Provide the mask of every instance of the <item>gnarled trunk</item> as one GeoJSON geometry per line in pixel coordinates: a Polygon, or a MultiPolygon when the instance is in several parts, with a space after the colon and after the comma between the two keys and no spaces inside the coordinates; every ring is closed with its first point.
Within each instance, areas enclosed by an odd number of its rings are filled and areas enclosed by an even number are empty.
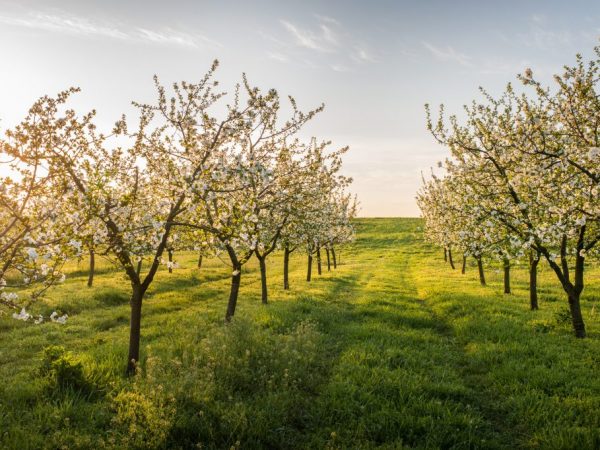
{"type": "Polygon", "coordinates": [[[312,259],[313,259],[311,254],[309,254],[308,257],[307,272],[307,276],[306,280],[309,282],[311,281],[312,269],[312,259]]]}
{"type": "Polygon", "coordinates": [[[284,268],[283,272],[284,290],[289,290],[289,261],[290,253],[289,246],[285,246],[284,253],[284,268]]]}
{"type": "Polygon", "coordinates": [[[572,289],[568,296],[569,307],[571,314],[572,320],[572,324],[576,338],[586,338],[586,332],[581,310],[580,301],[580,292],[578,292],[574,289],[572,289]]]}
{"type": "Polygon", "coordinates": [[[504,258],[503,260],[504,276],[504,292],[505,294],[509,294],[511,293],[510,282],[510,261],[508,258],[504,258]]]}
{"type": "Polygon", "coordinates": [[[316,252],[317,259],[317,263],[318,275],[322,275],[322,269],[321,258],[321,254],[320,247],[317,247],[317,254],[316,252]]]}
{"type": "Polygon", "coordinates": [[[537,268],[539,261],[539,255],[536,259],[531,253],[530,256],[530,262],[529,273],[530,279],[529,283],[530,303],[530,310],[538,310],[537,283],[537,268]]]}
{"type": "Polygon", "coordinates": [[[141,319],[142,305],[145,289],[139,284],[133,286],[132,295],[130,301],[130,331],[129,348],[127,370],[127,374],[130,375],[134,374],[139,361],[141,329],[141,319]]]}
{"type": "Polygon", "coordinates": [[[92,287],[94,278],[95,270],[95,253],[93,248],[89,248],[89,274],[87,284],[88,287],[92,287]]]}
{"type": "Polygon", "coordinates": [[[225,319],[228,322],[230,322],[235,313],[237,302],[241,279],[241,265],[237,263],[234,263],[233,268],[230,293],[227,308],[225,319]]]}
{"type": "Polygon", "coordinates": [[[478,267],[479,277],[480,283],[482,286],[486,286],[486,284],[483,266],[482,259],[480,256],[476,258],[478,267]]]}
{"type": "Polygon", "coordinates": [[[332,246],[331,251],[333,263],[333,268],[336,269],[337,267],[337,262],[335,250],[332,246]]]}
{"type": "Polygon", "coordinates": [[[261,297],[263,305],[268,303],[267,281],[266,272],[266,257],[258,257],[259,261],[261,280],[261,297]]]}
{"type": "Polygon", "coordinates": [[[462,263],[461,274],[465,274],[466,272],[466,263],[467,259],[466,255],[463,255],[462,263]]]}
{"type": "Polygon", "coordinates": [[[455,269],[455,265],[454,264],[452,255],[451,248],[448,248],[448,258],[450,265],[453,270],[455,269]]]}

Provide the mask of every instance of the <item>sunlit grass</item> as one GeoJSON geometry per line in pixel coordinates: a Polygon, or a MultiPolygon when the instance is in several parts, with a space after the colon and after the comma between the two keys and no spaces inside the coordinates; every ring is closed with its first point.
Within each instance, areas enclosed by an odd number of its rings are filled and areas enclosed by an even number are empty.
{"type": "Polygon", "coordinates": [[[439,251],[421,241],[420,221],[411,219],[359,219],[357,242],[338,251],[341,263],[337,270],[315,277],[310,284],[305,281],[305,257],[293,253],[290,270],[291,291],[282,290],[282,262],[279,254],[268,260],[270,305],[261,306],[258,267],[254,260],[243,273],[239,305],[233,325],[223,324],[230,271],[217,260],[205,260],[201,270],[196,269],[196,254],[175,254],[182,267],[173,274],[161,271],[143,308],[141,372],[135,379],[124,378],[129,316],[128,281],[102,262],[93,288],[87,288],[85,263],[70,266],[67,283],[49,292],[48,298],[34,309],[44,313],[57,309],[70,315],[66,326],[51,323],[35,326],[3,317],[0,321],[0,423],[2,448],[191,448],[200,444],[205,448],[397,448],[406,447],[429,448],[594,448],[600,446],[600,324],[594,306],[600,297],[599,269],[589,269],[583,305],[589,339],[576,341],[563,317],[567,302],[554,276],[545,267],[540,275],[540,311],[528,311],[527,274],[524,266],[513,270],[513,295],[502,295],[502,273],[487,269],[488,287],[480,287],[474,266],[469,265],[466,276],[444,264],[439,251]],[[92,393],[75,388],[55,389],[49,376],[40,374],[44,347],[61,344],[83,365],[84,375],[98,388],[92,393]]]}

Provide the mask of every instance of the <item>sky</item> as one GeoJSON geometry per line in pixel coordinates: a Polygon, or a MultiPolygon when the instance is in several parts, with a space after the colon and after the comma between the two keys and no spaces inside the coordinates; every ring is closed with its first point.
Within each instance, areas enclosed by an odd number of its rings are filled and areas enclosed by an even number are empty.
{"type": "Polygon", "coordinates": [[[97,109],[99,126],[109,128],[122,113],[132,114],[131,100],[150,102],[155,98],[152,77],[155,73],[166,84],[179,80],[196,81],[202,77],[214,59],[221,61],[216,77],[224,90],[230,92],[245,72],[251,83],[265,89],[274,88],[284,95],[293,95],[302,109],[310,110],[325,102],[325,110],[302,131],[302,138],[316,137],[350,149],[344,159],[343,173],[354,178],[351,190],[359,196],[361,217],[419,216],[414,196],[425,174],[448,154],[426,130],[424,104],[445,105],[448,112],[460,113],[462,105],[478,97],[479,85],[496,95],[528,67],[537,78],[549,81],[566,64],[572,64],[578,52],[590,58],[600,35],[600,1],[521,0],[517,1],[410,1],[406,0],[336,1],[227,1],[145,1],[105,0],[99,1],[0,0],[0,131],[16,125],[37,98],[75,85],[83,89],[72,104],[82,111],[97,109]]]}

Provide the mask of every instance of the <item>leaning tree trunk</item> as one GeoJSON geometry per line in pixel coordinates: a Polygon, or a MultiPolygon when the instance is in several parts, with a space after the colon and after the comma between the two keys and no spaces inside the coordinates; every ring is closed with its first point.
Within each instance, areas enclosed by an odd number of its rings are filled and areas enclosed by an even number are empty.
{"type": "Polygon", "coordinates": [[[333,262],[333,268],[336,269],[337,267],[337,262],[335,250],[332,246],[331,251],[333,262]]]}
{"type": "Polygon", "coordinates": [[[467,259],[466,255],[463,255],[462,263],[461,274],[463,274],[463,276],[466,272],[466,263],[467,259]]]}
{"type": "Polygon", "coordinates": [[[454,264],[452,255],[451,248],[448,248],[448,258],[450,265],[453,270],[455,269],[455,265],[454,264]]]}
{"type": "Polygon", "coordinates": [[[504,294],[509,294],[511,293],[510,282],[510,261],[508,258],[504,258],[503,262],[504,274],[504,294]]]}
{"type": "Polygon", "coordinates": [[[89,274],[87,284],[88,287],[92,287],[94,278],[95,270],[95,253],[93,248],[89,248],[89,274]]]}
{"type": "Polygon", "coordinates": [[[140,284],[134,285],[130,302],[131,313],[130,316],[130,329],[129,350],[128,357],[127,374],[131,375],[135,373],[137,365],[139,361],[141,329],[141,321],[142,303],[145,292],[145,290],[140,284]]]}
{"type": "Polygon", "coordinates": [[[258,257],[259,261],[261,280],[261,299],[263,304],[267,304],[268,302],[267,282],[266,269],[266,257],[258,257]]]}
{"type": "Polygon", "coordinates": [[[141,273],[142,267],[142,260],[141,257],[137,264],[136,272],[138,276],[139,277],[141,273]]]}
{"type": "Polygon", "coordinates": [[[476,258],[477,260],[478,269],[479,275],[479,279],[482,286],[486,286],[486,282],[484,272],[482,260],[482,259],[480,256],[476,258]]]}
{"type": "Polygon", "coordinates": [[[289,261],[290,253],[291,253],[288,246],[285,246],[284,253],[284,268],[283,272],[284,290],[289,290],[289,261]]]}
{"type": "Polygon", "coordinates": [[[447,255],[448,251],[447,248],[444,248],[444,261],[446,262],[448,261],[448,257],[447,255]]]}
{"type": "Polygon", "coordinates": [[[322,275],[322,269],[321,258],[321,254],[320,247],[317,247],[317,254],[316,252],[317,259],[317,263],[318,275],[322,275]]]}
{"type": "Polygon", "coordinates": [[[203,258],[203,256],[200,252],[198,259],[197,267],[199,270],[202,266],[203,258]]]}
{"type": "Polygon", "coordinates": [[[331,269],[330,255],[330,251],[328,247],[326,247],[326,251],[327,265],[327,271],[330,271],[331,269]]]}
{"type": "Polygon", "coordinates": [[[172,249],[168,249],[168,260],[170,264],[169,263],[168,271],[169,273],[173,273],[172,263],[173,259],[173,251],[172,249]]]}
{"type": "Polygon", "coordinates": [[[539,255],[536,259],[530,253],[530,265],[529,269],[530,281],[529,285],[530,301],[530,310],[538,310],[537,283],[537,268],[539,261],[539,255]]]}
{"type": "Polygon", "coordinates": [[[240,285],[241,279],[241,264],[237,263],[233,265],[233,270],[231,282],[230,296],[229,297],[225,319],[228,322],[230,322],[235,313],[240,285]]]}
{"type": "Polygon", "coordinates": [[[308,257],[307,272],[307,276],[306,280],[309,282],[311,281],[312,269],[312,259],[313,259],[311,254],[309,254],[308,257]]]}

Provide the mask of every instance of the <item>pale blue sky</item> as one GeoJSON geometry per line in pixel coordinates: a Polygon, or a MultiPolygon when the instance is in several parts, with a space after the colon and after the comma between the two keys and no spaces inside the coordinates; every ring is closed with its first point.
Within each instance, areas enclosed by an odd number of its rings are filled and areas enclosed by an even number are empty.
{"type": "Polygon", "coordinates": [[[425,128],[423,103],[445,103],[449,111],[458,111],[461,105],[476,97],[479,84],[496,93],[528,66],[537,76],[547,80],[565,64],[571,64],[577,51],[589,56],[600,35],[600,2],[594,1],[342,1],[168,1],[0,1],[0,51],[3,59],[0,74],[0,128],[14,125],[38,96],[76,85],[83,89],[77,100],[78,108],[98,108],[100,121],[109,127],[121,112],[130,112],[129,100],[151,100],[153,96],[152,74],[156,73],[165,83],[183,79],[193,81],[202,76],[214,57],[222,61],[217,77],[225,89],[231,88],[245,71],[253,84],[295,96],[300,106],[309,109],[325,101],[326,109],[303,133],[350,146],[343,171],[356,179],[353,188],[361,202],[363,216],[418,216],[414,196],[420,182],[420,174],[446,155],[444,149],[435,144],[425,128]]]}

